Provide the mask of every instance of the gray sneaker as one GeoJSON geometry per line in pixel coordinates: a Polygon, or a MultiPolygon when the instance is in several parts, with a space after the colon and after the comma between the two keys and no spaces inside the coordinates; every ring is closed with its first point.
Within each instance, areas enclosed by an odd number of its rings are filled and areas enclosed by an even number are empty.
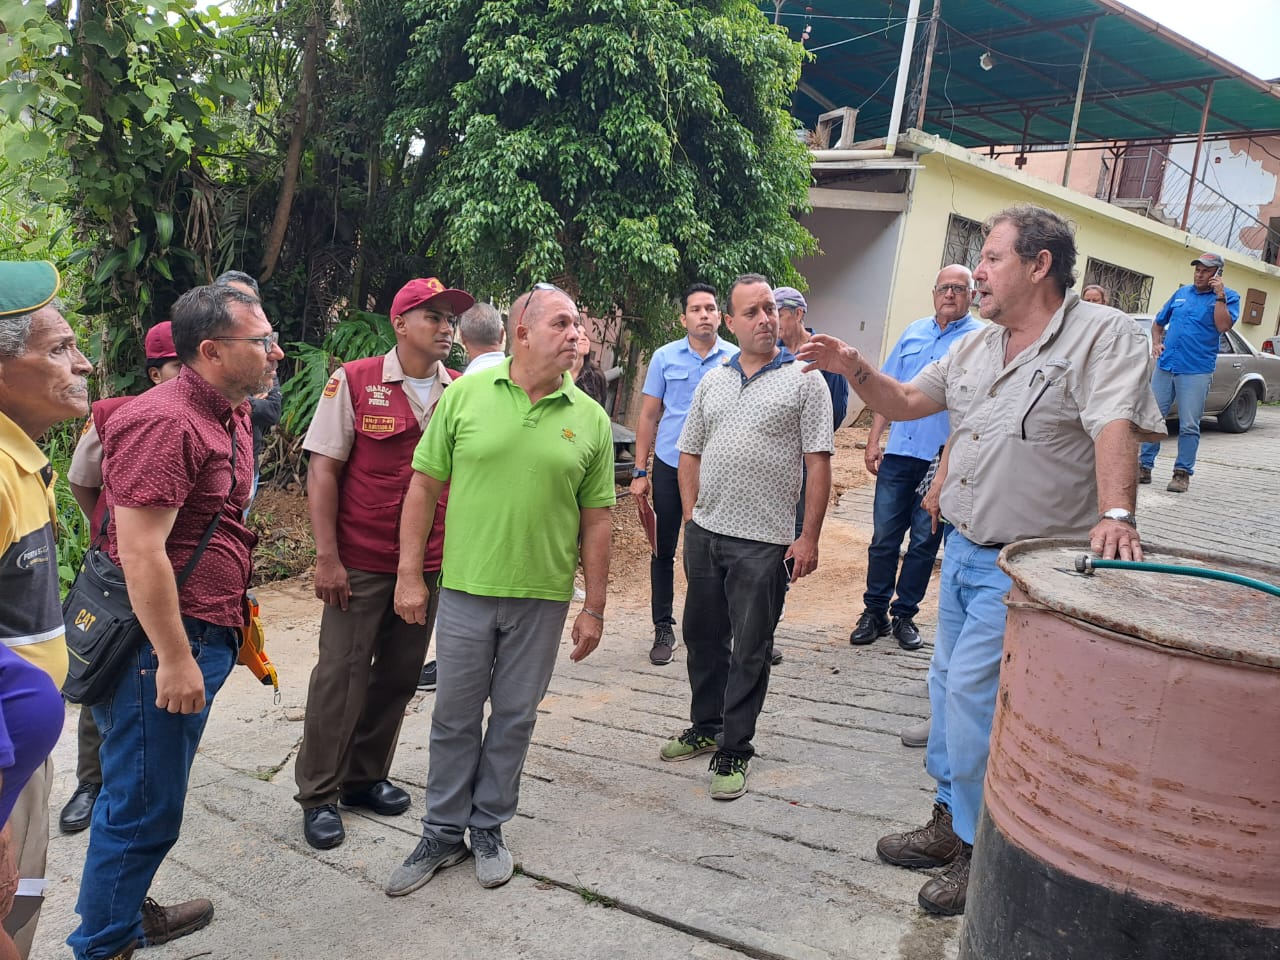
{"type": "Polygon", "coordinates": [[[926,718],[921,722],[905,728],[900,732],[900,740],[904,746],[914,748],[927,747],[931,726],[931,718],[926,718]]]}
{"type": "Polygon", "coordinates": [[[475,860],[477,880],[483,888],[494,888],[507,883],[513,875],[514,867],[512,855],[505,845],[500,828],[486,829],[471,827],[470,831],[471,847],[475,860]]]}
{"type": "Polygon", "coordinates": [[[446,843],[433,836],[424,836],[404,863],[394,871],[384,888],[386,895],[394,897],[407,895],[425,885],[438,870],[461,863],[470,855],[465,844],[460,841],[455,843],[446,843]]]}

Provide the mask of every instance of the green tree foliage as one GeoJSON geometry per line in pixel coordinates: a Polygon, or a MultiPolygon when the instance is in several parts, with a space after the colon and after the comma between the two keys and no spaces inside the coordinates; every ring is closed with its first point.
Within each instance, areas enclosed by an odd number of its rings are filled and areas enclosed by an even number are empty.
{"type": "Polygon", "coordinates": [[[804,52],[747,0],[587,0],[405,0],[414,39],[399,75],[399,107],[389,123],[390,138],[422,140],[423,189],[416,193],[418,234],[456,282],[499,299],[540,280],[557,280],[597,317],[622,317],[645,346],[667,338],[672,320],[671,301],[686,284],[700,279],[724,287],[735,274],[758,270],[780,283],[798,280],[790,259],[814,251],[815,241],[794,217],[807,205],[808,158],[788,111],[804,52]]]}

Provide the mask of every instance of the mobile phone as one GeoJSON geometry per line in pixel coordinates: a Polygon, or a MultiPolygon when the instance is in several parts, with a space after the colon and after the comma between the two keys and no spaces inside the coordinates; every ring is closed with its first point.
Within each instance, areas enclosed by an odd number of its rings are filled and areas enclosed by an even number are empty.
{"type": "Polygon", "coordinates": [[[787,557],[782,560],[788,583],[792,582],[794,578],[794,572],[795,562],[794,557],[787,557]]]}
{"type": "Polygon", "coordinates": [[[1215,277],[1219,278],[1223,276],[1224,268],[1223,266],[1219,266],[1216,271],[1215,277]]]}

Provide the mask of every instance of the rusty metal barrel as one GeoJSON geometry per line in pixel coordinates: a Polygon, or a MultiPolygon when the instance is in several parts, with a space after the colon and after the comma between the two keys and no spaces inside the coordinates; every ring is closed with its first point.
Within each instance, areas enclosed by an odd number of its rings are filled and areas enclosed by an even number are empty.
{"type": "MultiPolygon", "coordinates": [[[[976,834],[960,960],[1257,960],[1280,957],[1280,600],[1248,587],[1198,578],[1116,569],[1081,575],[1074,562],[1089,546],[1076,541],[1034,540],[1009,546],[999,562],[1013,580],[982,813],[976,834]]],[[[1225,571],[1276,584],[1277,568],[1225,556],[1152,547],[1144,550],[1146,561],[1225,571]]]]}

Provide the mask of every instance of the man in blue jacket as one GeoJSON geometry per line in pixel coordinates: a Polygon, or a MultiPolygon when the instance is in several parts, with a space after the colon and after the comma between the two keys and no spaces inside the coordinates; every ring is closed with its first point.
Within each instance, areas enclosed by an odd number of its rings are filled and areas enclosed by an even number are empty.
{"type": "MultiPolygon", "coordinates": [[[[1177,493],[1186,492],[1194,469],[1200,434],[1199,424],[1215,367],[1220,335],[1239,319],[1239,294],[1225,287],[1222,280],[1224,261],[1219,254],[1205,253],[1190,262],[1195,268],[1193,283],[1180,287],[1158,313],[1151,327],[1153,357],[1158,358],[1152,373],[1151,384],[1161,415],[1167,417],[1173,402],[1177,401],[1179,425],[1178,450],[1167,491],[1177,493]]],[[[1161,443],[1142,443],[1139,456],[1139,483],[1149,484],[1161,443]]]]}

